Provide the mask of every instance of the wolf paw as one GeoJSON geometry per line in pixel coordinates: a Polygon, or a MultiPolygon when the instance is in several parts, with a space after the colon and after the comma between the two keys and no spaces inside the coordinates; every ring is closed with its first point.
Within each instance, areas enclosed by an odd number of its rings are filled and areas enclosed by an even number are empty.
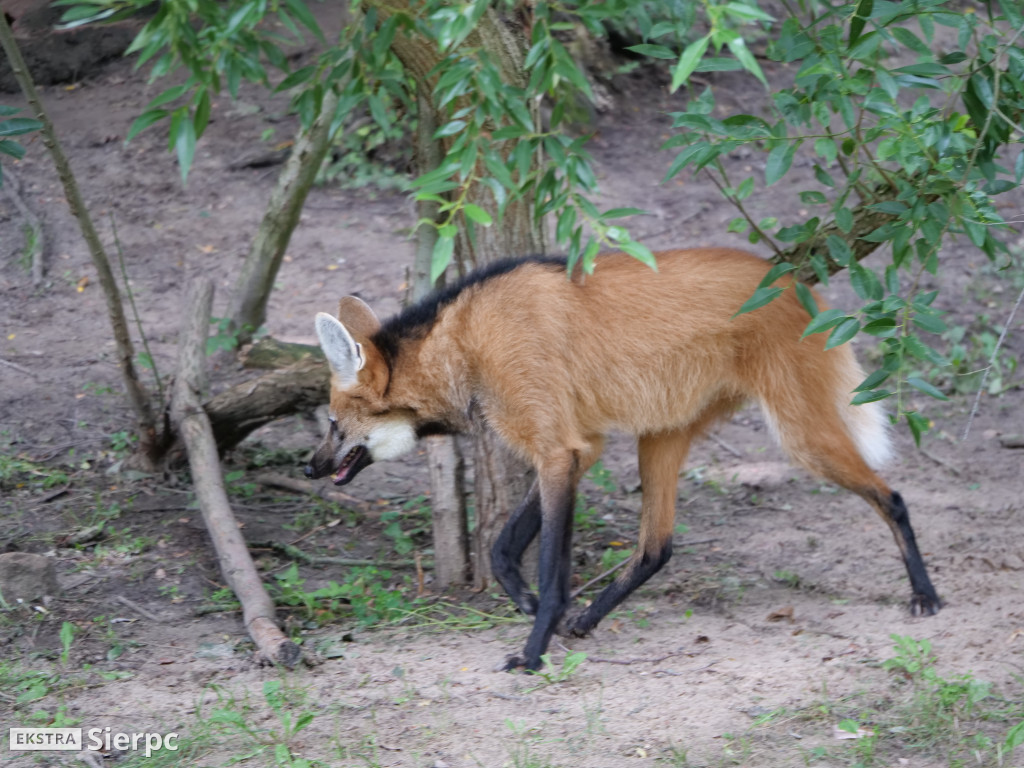
{"type": "Polygon", "coordinates": [[[557,632],[562,636],[580,638],[588,637],[593,627],[589,622],[585,621],[585,614],[580,614],[560,623],[557,632]]]}
{"type": "Polygon", "coordinates": [[[535,616],[538,609],[538,597],[529,591],[524,591],[513,600],[522,613],[528,616],[535,616]]]}
{"type": "Polygon", "coordinates": [[[910,604],[910,611],[913,616],[928,616],[937,614],[942,606],[941,600],[936,595],[913,594],[910,604]]]}
{"type": "Polygon", "coordinates": [[[522,669],[526,673],[531,674],[541,668],[542,664],[539,658],[532,663],[520,656],[509,656],[501,667],[501,671],[512,672],[522,669]]]}

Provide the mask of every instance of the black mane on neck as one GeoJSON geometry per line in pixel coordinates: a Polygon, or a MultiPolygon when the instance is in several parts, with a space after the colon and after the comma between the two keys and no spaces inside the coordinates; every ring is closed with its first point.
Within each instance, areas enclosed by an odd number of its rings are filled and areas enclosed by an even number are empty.
{"type": "Polygon", "coordinates": [[[512,258],[499,260],[471,272],[450,285],[432,293],[420,301],[405,308],[397,314],[385,321],[371,340],[390,365],[398,351],[402,339],[421,337],[429,331],[444,308],[453,302],[466,290],[482,284],[496,277],[510,273],[525,264],[540,264],[563,270],[567,269],[565,257],[530,256],[523,258],[512,258]]]}

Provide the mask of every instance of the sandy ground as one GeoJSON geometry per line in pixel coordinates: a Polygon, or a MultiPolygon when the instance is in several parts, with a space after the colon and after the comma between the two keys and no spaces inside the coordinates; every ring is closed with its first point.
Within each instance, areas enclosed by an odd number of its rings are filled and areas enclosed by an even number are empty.
{"type": "MultiPolygon", "coordinates": [[[[54,552],[65,594],[41,617],[14,610],[0,620],[0,656],[21,670],[53,671],[48,698],[28,704],[0,694],[0,724],[29,724],[33,710],[64,711],[86,728],[177,731],[197,739],[218,709],[236,712],[255,730],[280,730],[280,717],[264,702],[263,684],[283,680],[289,712],[314,714],[313,722],[290,742],[292,753],[334,765],[401,766],[848,765],[865,760],[862,740],[837,740],[835,726],[846,717],[880,729],[879,765],[941,766],[954,762],[947,747],[924,747],[881,724],[908,701],[911,685],[880,663],[894,656],[892,634],[931,642],[938,674],[988,680],[1005,716],[967,726],[961,745],[980,732],[998,740],[1020,716],[1024,613],[1017,601],[1024,585],[1024,452],[1001,447],[999,436],[1024,431],[1020,387],[983,399],[969,437],[960,441],[972,396],[958,393],[949,403],[921,402],[936,424],[919,452],[901,427],[895,435],[901,456],[883,474],[904,495],[945,610],[933,618],[909,617],[907,579],[887,529],[860,500],[787,468],[759,413],[745,409],[693,453],[680,486],[681,532],[670,565],[593,633],[551,651],[557,666],[568,651],[583,651],[587,659],[562,682],[494,671],[529,631],[498,595],[452,595],[495,618],[488,629],[359,628],[344,620],[303,631],[311,647],[332,648],[318,665],[288,673],[254,666],[236,613],[196,614],[221,580],[184,480],[103,474],[118,457],[109,439],[132,425],[119,385],[102,296],[43,149],[36,141],[15,171],[47,228],[48,283],[37,291],[19,262],[22,226],[8,199],[0,194],[0,356],[20,368],[0,367],[0,444],[4,455],[26,457],[71,473],[68,492],[56,498],[36,486],[4,491],[0,533],[3,549],[54,552]],[[54,541],[112,510],[116,544],[54,548],[54,541]],[[66,664],[60,664],[58,630],[65,619],[79,627],[66,664]],[[148,609],[146,619],[117,596],[148,609]]],[[[73,85],[46,87],[44,95],[107,244],[115,222],[144,325],[161,370],[172,369],[185,283],[193,273],[211,274],[219,286],[215,314],[222,308],[272,187],[276,169],[234,168],[240,160],[295,130],[285,102],[245,89],[238,103],[220,99],[185,189],[158,130],[121,142],[134,116],[159,90],[121,61],[73,85]]],[[[276,337],[312,341],[311,316],[356,292],[385,314],[399,308],[410,254],[411,202],[396,193],[319,187],[311,195],[271,301],[267,330],[276,337]]],[[[636,236],[654,248],[732,243],[722,232],[733,213],[702,180],[660,182],[669,157],[655,149],[670,130],[668,99],[639,73],[619,80],[618,108],[600,117],[592,146],[602,187],[601,204],[640,206],[653,214],[632,224],[636,236]]],[[[423,458],[373,467],[345,490],[359,498],[343,524],[315,533],[302,546],[391,557],[380,514],[428,491],[423,458]]],[[[1020,269],[999,275],[963,242],[944,252],[941,306],[971,335],[1002,323],[1020,285],[1020,269]]],[[[631,442],[614,440],[605,459],[614,486],[586,490],[597,519],[579,538],[579,571],[593,574],[602,548],[635,535],[638,480],[631,442]]],[[[238,504],[250,540],[300,537],[309,501],[259,491],[238,504]]],[[[252,754],[242,765],[274,765],[274,756],[243,736],[220,736],[179,764],[217,765],[252,754]]],[[[238,467],[267,445],[299,452],[318,440],[313,419],[293,419],[254,437],[238,467]]],[[[775,189],[755,206],[784,220],[802,214],[775,189]]],[[[308,587],[343,578],[345,569],[302,569],[308,587]]],[[[1006,352],[1017,360],[1024,351],[1023,317],[1016,318],[1006,352]]],[[[824,292],[835,306],[852,303],[840,278],[824,292]]],[[[0,761],[28,766],[34,759],[4,752],[0,761]]],[[[226,364],[216,374],[222,382],[243,375],[226,364]]],[[[271,572],[284,566],[269,554],[260,560],[271,572]]],[[[72,764],[50,754],[38,764],[72,764]]],[[[739,168],[760,159],[736,157],[739,168]]]]}

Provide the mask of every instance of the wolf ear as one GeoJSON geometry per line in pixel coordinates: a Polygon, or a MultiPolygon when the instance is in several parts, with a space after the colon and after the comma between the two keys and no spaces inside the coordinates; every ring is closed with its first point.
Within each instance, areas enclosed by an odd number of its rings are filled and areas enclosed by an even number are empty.
{"type": "Polygon", "coordinates": [[[360,341],[368,340],[381,328],[381,323],[371,308],[362,300],[354,296],[346,296],[340,300],[337,318],[353,336],[360,341]]]}
{"type": "Polygon", "coordinates": [[[357,383],[359,370],[363,368],[366,361],[360,346],[352,337],[344,325],[329,314],[321,312],[316,315],[315,324],[317,334],[328,363],[344,388],[348,388],[357,383]]]}

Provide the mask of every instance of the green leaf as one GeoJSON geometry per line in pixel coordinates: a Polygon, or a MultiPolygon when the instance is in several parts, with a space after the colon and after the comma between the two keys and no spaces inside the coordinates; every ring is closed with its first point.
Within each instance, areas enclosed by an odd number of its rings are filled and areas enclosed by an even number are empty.
{"type": "Polygon", "coordinates": [[[610,219],[626,217],[636,215],[649,215],[649,212],[642,209],[629,207],[624,207],[620,208],[614,208],[606,211],[600,216],[604,219],[610,219]]]}
{"type": "Polygon", "coordinates": [[[849,268],[851,284],[858,296],[866,301],[869,300],[880,300],[884,293],[881,283],[872,270],[866,268],[860,264],[855,262],[850,264],[849,268]]]}
{"type": "Polygon", "coordinates": [[[836,235],[829,235],[826,240],[828,250],[831,259],[843,267],[848,266],[853,258],[853,254],[848,244],[843,239],[836,235]]]}
{"type": "MultiPolygon", "coordinates": [[[[860,727],[857,722],[850,719],[844,719],[838,723],[837,728],[844,731],[854,734],[858,734],[860,727]]],[[[864,5],[865,0],[862,0],[861,5],[864,5]]],[[[870,0],[868,0],[869,6],[870,9],[870,0]]]]}
{"type": "Polygon", "coordinates": [[[910,429],[914,438],[916,446],[920,447],[920,442],[921,436],[929,430],[931,426],[931,421],[926,417],[916,412],[909,412],[905,414],[910,429]]]}
{"type": "Polygon", "coordinates": [[[912,32],[908,29],[896,26],[893,26],[888,29],[894,37],[903,45],[909,49],[923,56],[931,57],[932,53],[929,47],[912,32]]]}
{"type": "Polygon", "coordinates": [[[691,163],[699,164],[708,154],[715,150],[707,141],[698,141],[682,150],[674,159],[670,165],[663,181],[668,181],[681,171],[685,167],[691,163]]]}
{"type": "Polygon", "coordinates": [[[866,390],[857,393],[851,401],[851,405],[861,405],[885,399],[892,396],[893,393],[886,390],[866,390]]]}
{"type": "Polygon", "coordinates": [[[288,75],[275,89],[277,92],[285,91],[303,84],[310,80],[316,72],[316,67],[312,65],[300,68],[288,75]]]}
{"type": "Polygon", "coordinates": [[[915,358],[931,363],[936,366],[941,367],[949,366],[949,361],[940,354],[914,336],[907,336],[903,341],[905,350],[915,358]]]}
{"type": "Polygon", "coordinates": [[[825,345],[826,350],[842,345],[852,339],[859,331],[861,327],[860,323],[856,318],[850,317],[846,317],[833,329],[825,345]]]}
{"type": "Polygon", "coordinates": [[[948,396],[932,384],[917,377],[909,377],[906,382],[916,389],[934,398],[945,401],[949,400],[948,396]]]}
{"type": "MultiPolygon", "coordinates": [[[[869,18],[873,9],[873,0],[860,0],[854,15],[850,23],[850,29],[847,47],[849,49],[853,47],[861,37],[865,24],[867,18],[869,18]]],[[[856,727],[853,733],[857,732],[856,727]]]]}
{"type": "Polygon", "coordinates": [[[454,249],[454,239],[450,237],[439,236],[434,245],[432,256],[430,275],[431,284],[435,284],[441,275],[452,261],[454,249]]]}
{"type": "Polygon", "coordinates": [[[782,262],[773,265],[760,282],[758,288],[768,287],[773,285],[780,277],[796,269],[795,265],[788,262],[782,262]]]}
{"type": "Polygon", "coordinates": [[[753,294],[740,308],[732,317],[734,318],[740,315],[751,312],[764,306],[771,302],[784,292],[784,288],[775,286],[763,286],[756,289],[753,294]]]}
{"type": "Polygon", "coordinates": [[[657,265],[656,260],[649,248],[635,241],[620,243],[621,250],[657,272],[657,265]]]}
{"type": "Polygon", "coordinates": [[[168,89],[164,91],[148,103],[145,108],[145,112],[176,100],[185,94],[189,88],[190,83],[186,83],[168,89]]]}
{"type": "Polygon", "coordinates": [[[595,238],[591,237],[588,241],[582,255],[582,262],[583,268],[587,274],[593,273],[593,264],[600,250],[600,244],[595,238]]]}
{"type": "Polygon", "coordinates": [[[493,222],[491,215],[475,204],[468,203],[463,206],[463,211],[466,217],[475,223],[485,226],[490,226],[493,222]]]}
{"type": "Polygon", "coordinates": [[[568,241],[576,225],[577,214],[575,208],[571,206],[566,206],[558,216],[556,228],[556,241],[560,243],[568,241]]]}
{"type": "Polygon", "coordinates": [[[885,338],[895,335],[897,328],[896,321],[892,318],[878,318],[865,324],[863,328],[863,332],[875,336],[885,338]]]}
{"type": "Polygon", "coordinates": [[[835,212],[835,220],[836,224],[844,233],[849,234],[852,230],[854,222],[853,212],[848,207],[842,207],[835,212]]]}
{"type": "Polygon", "coordinates": [[[868,206],[869,209],[892,215],[900,215],[909,209],[906,204],[900,201],[891,200],[873,204],[868,206]]]}
{"type": "Polygon", "coordinates": [[[800,191],[799,196],[801,202],[807,205],[818,205],[827,203],[825,196],[820,192],[816,190],[800,191]]]}
{"type": "Polygon", "coordinates": [[[452,120],[434,132],[433,138],[438,139],[456,134],[462,131],[467,125],[466,121],[462,120],[452,120]]]}
{"type": "Polygon", "coordinates": [[[211,110],[211,103],[208,90],[204,86],[201,90],[196,106],[193,120],[196,138],[201,137],[205,129],[208,124],[211,110]]]}
{"type": "Polygon", "coordinates": [[[176,134],[172,138],[182,178],[183,184],[187,182],[187,178],[194,156],[196,141],[196,134],[193,122],[185,112],[184,118],[176,123],[176,134]]]}
{"type": "Polygon", "coordinates": [[[0,137],[20,135],[32,132],[40,129],[44,126],[40,121],[29,118],[11,118],[6,120],[0,121],[0,137]]]}
{"type": "Polygon", "coordinates": [[[765,173],[765,182],[768,187],[780,180],[790,168],[797,147],[797,143],[787,143],[776,145],[770,152],[767,159],[765,173]]]}
{"type": "Polygon", "coordinates": [[[1004,743],[1004,751],[1007,755],[1015,749],[1024,743],[1024,721],[1022,721],[1008,730],[1004,743]]]}
{"type": "Polygon", "coordinates": [[[0,154],[4,154],[15,158],[16,159],[20,159],[25,156],[26,151],[24,147],[17,142],[9,139],[0,140],[0,154]]]}
{"type": "MultiPolygon", "coordinates": [[[[741,37],[736,37],[728,41],[727,45],[733,54],[742,65],[744,69],[752,74],[768,89],[768,83],[756,59],[741,37]]],[[[733,3],[732,5],[739,5],[739,3],[733,3]]]]}
{"type": "Polygon", "coordinates": [[[794,285],[798,299],[810,316],[812,318],[816,317],[820,311],[811,289],[801,282],[795,282],[794,285]]]}
{"type": "Polygon", "coordinates": [[[868,375],[860,385],[853,390],[856,393],[872,390],[891,376],[891,372],[884,369],[879,369],[868,375]]]}
{"type": "Polygon", "coordinates": [[[689,77],[693,73],[707,49],[711,38],[710,34],[704,36],[693,42],[686,47],[673,71],[670,92],[674,93],[678,88],[687,82],[689,77]]]}
{"type": "Polygon", "coordinates": [[[303,0],[285,0],[287,6],[291,13],[296,16],[301,23],[314,34],[321,43],[327,43],[315,18],[303,0]]]}
{"type": "Polygon", "coordinates": [[[919,312],[913,316],[913,324],[927,332],[934,333],[942,333],[947,330],[947,325],[939,316],[919,312]]]}
{"type": "Polygon", "coordinates": [[[640,44],[628,47],[625,49],[645,56],[661,59],[674,59],[676,55],[674,51],[666,46],[653,44],[640,44]]]}

